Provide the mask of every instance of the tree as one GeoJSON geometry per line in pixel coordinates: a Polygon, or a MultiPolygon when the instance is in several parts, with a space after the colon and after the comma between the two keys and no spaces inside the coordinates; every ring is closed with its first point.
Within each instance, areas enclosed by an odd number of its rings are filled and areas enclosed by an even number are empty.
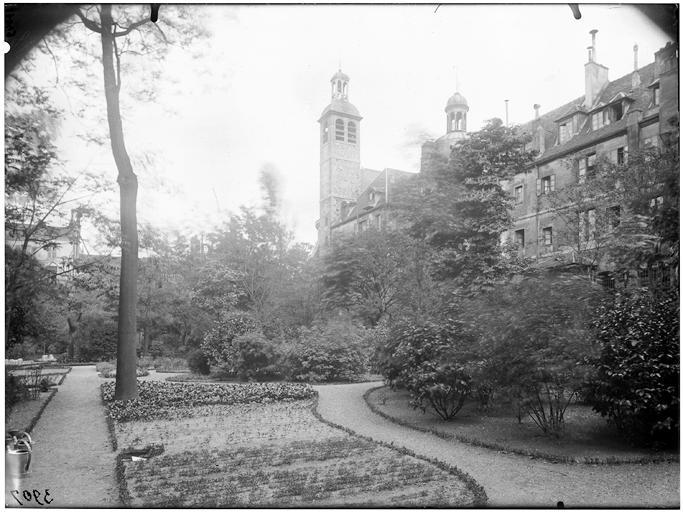
{"type": "Polygon", "coordinates": [[[118,319],[117,374],[114,398],[118,400],[129,400],[137,397],[136,365],[136,341],[137,337],[136,318],[138,257],[138,240],[136,206],[138,181],[125,145],[119,96],[122,85],[122,55],[125,46],[130,45],[126,38],[134,32],[142,41],[143,49],[148,49],[152,44],[169,42],[160,27],[150,21],[150,16],[138,7],[115,9],[116,19],[113,14],[114,10],[110,4],[102,4],[94,15],[91,8],[85,9],[75,7],[73,11],[87,29],[99,35],[101,46],[105,99],[111,149],[118,172],[117,181],[120,191],[121,265],[118,319]]]}
{"type": "Polygon", "coordinates": [[[409,182],[395,194],[397,207],[412,236],[424,241],[435,249],[435,277],[452,282],[462,292],[473,292],[518,269],[521,265],[514,253],[501,244],[500,234],[508,228],[511,222],[509,210],[510,200],[500,181],[524,170],[533,160],[535,152],[526,150],[527,136],[518,135],[514,128],[505,127],[499,119],[492,119],[482,130],[455,144],[447,161],[437,156],[432,159],[417,179],[409,182]]]}
{"type": "Polygon", "coordinates": [[[359,235],[338,240],[325,258],[323,279],[325,303],[328,309],[342,308],[348,310],[371,326],[375,325],[383,318],[400,312],[420,315],[429,310],[432,305],[435,285],[430,274],[430,246],[399,231],[386,231],[373,229],[359,235]]]}

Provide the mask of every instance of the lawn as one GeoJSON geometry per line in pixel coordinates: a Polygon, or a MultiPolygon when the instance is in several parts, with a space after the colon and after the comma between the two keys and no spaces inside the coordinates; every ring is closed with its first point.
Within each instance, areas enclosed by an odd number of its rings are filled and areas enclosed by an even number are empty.
{"type": "Polygon", "coordinates": [[[163,446],[163,452],[144,460],[123,460],[124,497],[127,504],[136,507],[249,507],[430,506],[463,507],[481,504],[473,487],[453,472],[424,460],[352,435],[321,422],[313,415],[314,393],[309,386],[271,384],[272,388],[251,390],[256,385],[190,384],[155,383],[154,386],[177,386],[164,397],[207,395],[206,404],[194,405],[167,399],[160,405],[147,390],[145,400],[153,401],[153,417],[146,419],[120,420],[127,415],[115,410],[115,433],[120,450],[140,449],[150,445],[163,446]],[[275,400],[268,395],[271,389],[276,389],[275,400]]]}
{"type": "Polygon", "coordinates": [[[558,461],[570,462],[605,463],[633,462],[678,459],[678,452],[654,452],[629,446],[603,418],[586,405],[570,405],[565,414],[566,428],[560,439],[544,435],[529,417],[523,417],[519,424],[516,413],[505,407],[493,408],[486,412],[479,410],[476,403],[468,402],[452,421],[445,421],[428,411],[424,413],[410,406],[408,393],[404,390],[392,391],[385,386],[370,391],[365,397],[371,408],[398,422],[424,430],[436,432],[444,436],[500,450],[515,452],[558,461]]]}

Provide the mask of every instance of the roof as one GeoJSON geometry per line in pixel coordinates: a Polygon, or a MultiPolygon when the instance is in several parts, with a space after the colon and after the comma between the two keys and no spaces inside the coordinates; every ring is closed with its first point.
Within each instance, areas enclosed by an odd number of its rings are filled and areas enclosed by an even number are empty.
{"type": "Polygon", "coordinates": [[[357,199],[356,203],[336,225],[342,224],[350,220],[362,215],[367,211],[382,207],[386,204],[386,185],[388,180],[391,190],[391,185],[408,177],[417,175],[414,173],[390,168],[386,168],[376,177],[357,199]],[[374,199],[371,199],[371,193],[375,193],[374,199]]]}
{"type": "MultiPolygon", "coordinates": [[[[520,131],[534,135],[540,125],[543,129],[545,136],[545,152],[538,156],[537,161],[543,161],[557,157],[616,134],[626,129],[626,117],[609,125],[593,131],[589,122],[585,122],[577,134],[563,144],[557,144],[558,131],[556,121],[560,120],[577,111],[589,113],[619,98],[628,98],[631,102],[630,109],[639,109],[644,111],[649,109],[651,98],[650,91],[644,86],[632,88],[632,81],[633,71],[608,83],[598,97],[592,110],[586,110],[583,105],[586,96],[581,96],[531,121],[520,125],[520,131]]],[[[650,84],[654,79],[655,64],[651,63],[638,70],[642,84],[650,84]]],[[[538,150],[538,142],[534,140],[534,145],[538,150]]]]}
{"type": "Polygon", "coordinates": [[[329,113],[332,112],[341,114],[358,119],[358,120],[362,119],[359,112],[357,108],[347,100],[338,98],[333,98],[331,102],[323,111],[320,117],[319,121],[329,113]]]}
{"type": "Polygon", "coordinates": [[[335,81],[337,79],[341,79],[347,81],[349,81],[349,76],[342,72],[340,68],[333,76],[331,79],[331,81],[335,81]]]}
{"type": "Polygon", "coordinates": [[[460,92],[455,92],[448,100],[445,109],[446,111],[452,107],[458,106],[462,106],[469,107],[466,99],[460,92]]]}

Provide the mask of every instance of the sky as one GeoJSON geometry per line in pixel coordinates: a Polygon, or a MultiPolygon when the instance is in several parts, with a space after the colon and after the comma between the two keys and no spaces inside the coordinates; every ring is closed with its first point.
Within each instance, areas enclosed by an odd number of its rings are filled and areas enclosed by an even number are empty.
{"type": "MultiPolygon", "coordinates": [[[[509,100],[509,123],[522,123],[533,118],[533,103],[541,104],[541,114],[582,95],[590,29],[597,29],[597,61],[609,68],[609,79],[615,79],[633,70],[633,45],[638,43],[640,67],[654,60],[654,52],[666,44],[668,37],[632,5],[581,5],[582,19],[576,20],[567,4],[541,5],[429,5],[193,6],[196,19],[205,25],[211,35],[195,48],[173,47],[159,79],[156,100],[124,105],[124,131],[131,154],[152,157],[140,172],[138,219],[165,229],[196,233],[207,230],[243,205],[257,205],[261,197],[257,179],[262,168],[274,169],[279,179],[282,203],[280,213],[297,240],[315,244],[319,194],[319,116],[330,100],[330,77],[340,68],[350,76],[349,100],[361,111],[361,162],[364,167],[419,171],[420,143],[445,133],[444,106],[457,87],[469,102],[468,131],[479,130],[487,118],[505,118],[505,99],[509,100]]],[[[88,145],[76,136],[82,127],[75,115],[64,123],[58,143],[62,157],[75,169],[85,167],[115,177],[116,171],[108,146],[88,145]]],[[[35,73],[36,82],[54,80],[54,64],[46,59],[35,73]]],[[[92,95],[101,94],[101,82],[93,81],[92,95]]],[[[135,87],[135,76],[127,78],[124,86],[135,87]]],[[[70,95],[57,86],[54,97],[70,95]]],[[[105,203],[114,208],[116,195],[105,203]]]]}

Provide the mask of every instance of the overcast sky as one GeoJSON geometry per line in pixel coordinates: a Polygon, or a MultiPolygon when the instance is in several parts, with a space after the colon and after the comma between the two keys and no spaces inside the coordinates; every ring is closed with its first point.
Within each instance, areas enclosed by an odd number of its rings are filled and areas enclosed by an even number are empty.
{"type": "MultiPolygon", "coordinates": [[[[545,112],[584,94],[584,70],[591,29],[597,29],[597,61],[608,67],[611,80],[633,70],[633,44],[638,43],[640,67],[654,60],[654,52],[667,43],[666,35],[631,5],[581,5],[582,19],[575,20],[567,4],[551,5],[450,5],[322,6],[196,6],[198,15],[213,33],[203,48],[174,50],[168,60],[156,103],[136,106],[135,112],[127,112],[124,127],[130,152],[155,152],[154,166],[140,175],[139,218],[167,228],[201,231],[219,218],[219,211],[235,210],[242,204],[255,204],[259,199],[258,174],[263,165],[272,165],[281,176],[283,216],[298,240],[313,243],[316,237],[314,225],[318,215],[319,134],[318,117],[330,99],[330,78],[340,66],[350,77],[350,101],[361,111],[361,158],[363,167],[418,170],[421,141],[445,132],[444,105],[456,88],[456,78],[470,106],[468,131],[479,130],[486,119],[505,116],[505,99],[509,99],[510,123],[522,123],[532,118],[534,102],[545,112]],[[204,58],[192,57],[200,50],[204,58]]],[[[64,156],[77,166],[86,161],[115,177],[116,172],[108,148],[89,147],[65,134],[60,141],[64,156]]]]}

